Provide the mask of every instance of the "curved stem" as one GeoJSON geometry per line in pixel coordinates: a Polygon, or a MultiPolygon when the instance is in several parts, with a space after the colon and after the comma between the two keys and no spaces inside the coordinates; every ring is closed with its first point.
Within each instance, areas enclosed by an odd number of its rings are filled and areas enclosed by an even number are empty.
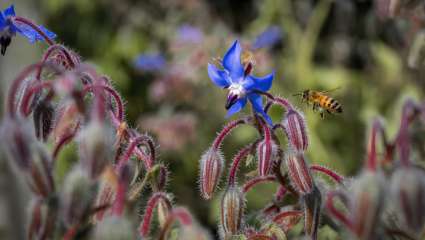
{"type": "MultiPolygon", "coordinates": [[[[254,91],[257,93],[265,96],[270,100],[271,100],[273,104],[275,104],[279,105],[287,110],[292,109],[293,109],[293,107],[291,103],[286,99],[281,97],[276,97],[271,94],[271,93],[259,91],[254,91]]],[[[269,104],[269,103],[266,105],[267,109],[265,107],[265,110],[269,110],[270,106],[268,106],[269,104]]]]}
{"type": "Polygon", "coordinates": [[[15,16],[14,18],[13,16],[13,21],[15,21],[26,25],[30,27],[43,37],[47,44],[49,45],[53,45],[55,42],[48,37],[40,28],[39,26],[38,26],[30,20],[19,16],[15,16]]]}
{"type": "Polygon", "coordinates": [[[30,74],[35,70],[39,69],[40,68],[49,67],[58,74],[62,73],[60,69],[55,66],[51,64],[47,63],[40,62],[38,63],[32,64],[27,67],[16,77],[14,81],[13,81],[8,93],[7,104],[7,111],[10,117],[14,118],[16,113],[15,110],[15,104],[17,93],[22,83],[28,76],[30,74]]]}
{"type": "Polygon", "coordinates": [[[116,117],[120,122],[124,120],[124,108],[121,97],[120,96],[112,87],[105,85],[100,85],[88,85],[84,88],[83,92],[83,96],[84,95],[88,92],[97,88],[100,88],[108,92],[114,99],[116,103],[117,108],[116,117]]]}
{"type": "Polygon", "coordinates": [[[170,229],[175,220],[179,221],[181,225],[186,226],[184,227],[190,226],[193,224],[193,220],[191,215],[187,209],[180,207],[176,207],[178,208],[174,208],[168,217],[161,231],[158,239],[160,240],[164,240],[168,239],[167,236],[170,229]]]}
{"type": "MultiPolygon", "coordinates": [[[[54,51],[60,51],[64,56],[71,68],[75,67],[76,63],[73,60],[70,53],[67,48],[62,45],[58,44],[53,44],[55,45],[51,45],[44,54],[41,62],[44,64],[54,51]]],[[[37,70],[36,78],[39,82],[40,80],[42,70],[41,68],[37,70]]]]}
{"type": "Polygon", "coordinates": [[[367,164],[367,168],[371,171],[376,171],[377,167],[377,157],[376,148],[377,140],[376,140],[378,132],[382,133],[380,134],[385,136],[381,121],[377,119],[375,119],[372,126],[370,140],[369,138],[368,149],[367,164]]]}
{"type": "Polygon", "coordinates": [[[403,105],[401,121],[399,131],[396,139],[396,143],[397,145],[401,163],[404,166],[409,166],[410,164],[410,138],[408,130],[409,126],[409,125],[418,114],[419,113],[418,106],[413,102],[414,101],[410,99],[406,101],[407,102],[403,105]]]}
{"type": "Polygon", "coordinates": [[[274,182],[276,181],[276,177],[274,175],[270,175],[268,176],[258,176],[252,179],[251,179],[243,185],[243,193],[247,193],[250,190],[255,186],[260,183],[270,182],[274,182]]]}
{"type": "Polygon", "coordinates": [[[303,214],[303,212],[298,210],[294,210],[290,211],[285,211],[278,214],[273,217],[272,221],[278,223],[282,222],[284,220],[289,217],[295,217],[302,216],[303,214]]]}
{"type": "Polygon", "coordinates": [[[247,119],[239,119],[230,122],[226,125],[225,125],[221,131],[217,136],[214,141],[212,147],[215,151],[216,150],[220,148],[221,144],[227,135],[233,130],[240,125],[243,124],[247,123],[247,119]]]}
{"type": "Polygon", "coordinates": [[[235,186],[236,174],[240,164],[241,160],[248,156],[248,155],[258,143],[258,139],[256,142],[248,145],[243,148],[237,153],[233,159],[231,168],[229,171],[228,183],[228,187],[235,186]]]}
{"type": "Polygon", "coordinates": [[[62,137],[61,138],[55,146],[52,155],[52,166],[53,166],[58,155],[63,146],[70,142],[75,136],[76,135],[80,125],[80,121],[79,123],[78,121],[73,131],[67,134],[62,137]]]}
{"type": "Polygon", "coordinates": [[[327,168],[319,165],[311,165],[310,168],[311,170],[323,173],[327,175],[333,179],[335,181],[339,183],[342,183],[344,179],[344,177],[338,174],[330,169],[327,168]]]}
{"type": "Polygon", "coordinates": [[[43,83],[39,83],[33,86],[28,89],[27,90],[22,98],[22,101],[20,106],[21,114],[26,117],[27,116],[30,114],[30,101],[33,96],[40,92],[43,88],[52,89],[53,87],[51,82],[41,82],[43,83]]]}
{"type": "Polygon", "coordinates": [[[154,143],[151,138],[145,135],[142,135],[130,141],[130,143],[119,161],[118,160],[117,169],[118,169],[122,168],[129,160],[130,158],[133,154],[138,145],[145,143],[149,149],[150,154],[150,158],[149,161],[145,161],[145,166],[147,169],[151,169],[155,159],[155,147],[154,143]]]}
{"type": "Polygon", "coordinates": [[[327,197],[326,204],[327,209],[329,210],[332,215],[340,221],[352,231],[354,230],[354,228],[353,224],[349,218],[335,207],[334,205],[334,201],[333,201],[335,197],[341,197],[344,201],[346,197],[342,192],[336,191],[332,191],[334,192],[329,192],[327,197]]]}
{"type": "Polygon", "coordinates": [[[141,237],[144,238],[148,236],[151,225],[151,223],[153,211],[158,204],[159,200],[163,200],[170,211],[172,207],[171,201],[166,194],[167,193],[161,192],[157,192],[152,195],[147,204],[145,213],[142,221],[140,225],[139,230],[141,237]]]}

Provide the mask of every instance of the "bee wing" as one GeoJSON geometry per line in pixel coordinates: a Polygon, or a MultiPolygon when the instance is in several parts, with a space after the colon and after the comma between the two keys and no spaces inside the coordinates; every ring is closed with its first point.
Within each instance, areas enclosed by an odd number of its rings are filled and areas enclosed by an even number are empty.
{"type": "Polygon", "coordinates": [[[328,90],[321,91],[319,92],[323,94],[338,90],[342,87],[339,86],[338,87],[328,90]]]}

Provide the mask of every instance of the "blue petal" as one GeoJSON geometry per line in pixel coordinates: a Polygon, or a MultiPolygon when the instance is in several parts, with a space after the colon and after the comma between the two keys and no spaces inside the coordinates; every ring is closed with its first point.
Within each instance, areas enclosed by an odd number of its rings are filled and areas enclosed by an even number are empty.
{"type": "Polygon", "coordinates": [[[167,63],[166,64],[166,60],[162,54],[157,53],[155,54],[141,54],[136,58],[135,63],[135,67],[140,70],[143,71],[159,71],[165,68],[167,63]]]}
{"type": "Polygon", "coordinates": [[[208,64],[208,74],[213,83],[219,87],[223,88],[227,88],[231,83],[228,79],[228,77],[225,71],[220,70],[215,66],[212,64],[208,64]]]}
{"type": "Polygon", "coordinates": [[[268,28],[258,36],[252,46],[254,50],[255,49],[266,47],[272,47],[280,41],[282,40],[282,36],[283,36],[281,29],[279,26],[273,25],[275,26],[271,26],[268,28]]]}
{"type": "Polygon", "coordinates": [[[10,6],[4,10],[4,15],[5,17],[12,16],[16,16],[14,8],[14,5],[12,5],[10,6]]]}
{"type": "MultiPolygon", "coordinates": [[[[31,27],[27,25],[14,23],[15,24],[13,24],[17,32],[21,33],[22,35],[28,39],[30,43],[34,43],[37,41],[43,41],[45,40],[41,34],[40,34],[31,27]]],[[[55,34],[44,27],[40,25],[39,27],[48,38],[52,40],[53,39],[56,37],[56,34],[55,34]]]]}
{"type": "Polygon", "coordinates": [[[262,99],[261,95],[253,93],[248,95],[249,100],[251,103],[255,111],[256,112],[260,114],[266,121],[270,126],[274,126],[273,125],[271,118],[265,113],[263,108],[262,99]]]}
{"type": "Polygon", "coordinates": [[[5,21],[6,23],[5,17],[3,15],[2,11],[0,11],[0,31],[5,27],[6,27],[5,21]]]}
{"type": "Polygon", "coordinates": [[[248,91],[256,90],[264,92],[266,92],[271,88],[274,76],[274,72],[270,74],[265,76],[266,77],[257,77],[250,75],[248,75],[242,85],[248,91]]]}
{"type": "Polygon", "coordinates": [[[236,80],[243,76],[244,70],[244,69],[241,63],[241,58],[240,60],[242,50],[240,45],[238,41],[236,40],[233,44],[231,48],[227,51],[223,58],[223,65],[226,70],[229,71],[230,77],[235,80],[236,80]]]}
{"type": "Polygon", "coordinates": [[[238,99],[231,107],[228,111],[226,115],[226,119],[227,118],[238,112],[245,106],[247,102],[247,98],[245,96],[244,98],[238,99]]]}

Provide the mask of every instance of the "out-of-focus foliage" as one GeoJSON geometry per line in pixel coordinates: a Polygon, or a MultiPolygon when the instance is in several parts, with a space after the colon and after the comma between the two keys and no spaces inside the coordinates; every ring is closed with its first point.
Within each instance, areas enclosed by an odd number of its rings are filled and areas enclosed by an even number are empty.
{"type": "MultiPolygon", "coordinates": [[[[219,199],[214,199],[212,204],[199,200],[197,176],[199,158],[225,120],[224,93],[213,86],[207,75],[207,63],[212,62],[214,57],[221,56],[234,39],[240,39],[244,46],[249,47],[255,43],[257,36],[271,26],[279,28],[283,34],[278,44],[253,50],[256,63],[254,74],[262,75],[276,69],[272,93],[288,97],[305,89],[323,90],[341,87],[330,94],[344,106],[344,113],[339,115],[327,115],[324,120],[295,97],[291,101],[305,112],[311,144],[307,155],[310,162],[324,164],[350,176],[359,169],[365,157],[365,129],[370,119],[378,114],[386,117],[390,137],[394,135],[399,122],[401,104],[407,96],[423,99],[425,90],[423,53],[410,48],[420,48],[423,35],[417,22],[407,16],[392,18],[378,14],[378,1],[313,0],[209,1],[186,0],[136,1],[37,0],[37,7],[46,21],[45,25],[51,29],[68,45],[89,61],[95,62],[100,69],[114,79],[113,83],[127,101],[127,117],[131,125],[152,133],[158,139],[161,146],[161,158],[170,165],[173,174],[170,188],[180,203],[190,206],[192,211],[202,223],[214,229],[219,199]],[[167,61],[162,71],[147,71],[137,68],[136,60],[139,54],[161,54],[167,61]],[[188,31],[188,26],[200,32],[188,31]]],[[[242,146],[256,133],[241,127],[230,137],[228,146],[242,146]]],[[[254,209],[264,204],[257,197],[272,194],[271,190],[260,189],[248,195],[250,202],[247,208],[254,209]]],[[[58,165],[66,167],[67,156],[63,156],[58,165]]],[[[235,154],[226,148],[222,151],[229,156],[235,154]]],[[[272,118],[279,116],[282,112],[272,111],[272,118]]],[[[329,230],[322,234],[331,237],[335,235],[329,230]]],[[[424,15],[418,14],[422,22],[424,15]]]]}

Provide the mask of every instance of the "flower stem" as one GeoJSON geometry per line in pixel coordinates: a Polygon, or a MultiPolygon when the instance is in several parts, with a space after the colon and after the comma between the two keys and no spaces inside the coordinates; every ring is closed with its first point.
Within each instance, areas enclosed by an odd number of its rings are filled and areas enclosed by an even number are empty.
{"type": "Polygon", "coordinates": [[[221,144],[228,134],[234,129],[240,125],[243,124],[247,123],[247,120],[245,119],[240,119],[229,122],[227,125],[224,126],[222,130],[215,139],[212,146],[213,148],[213,150],[217,150],[220,148],[221,144]]]}
{"type": "Polygon", "coordinates": [[[254,142],[256,143],[252,143],[248,145],[243,148],[237,153],[233,159],[231,168],[229,171],[228,183],[228,187],[235,186],[236,182],[235,183],[236,178],[236,174],[240,164],[241,160],[248,156],[248,154],[252,151],[259,141],[254,142]]]}
{"type": "Polygon", "coordinates": [[[344,179],[345,178],[341,176],[335,172],[330,169],[327,168],[319,165],[311,165],[310,168],[311,170],[323,173],[327,175],[337,182],[341,184],[344,179]]]}
{"type": "Polygon", "coordinates": [[[139,230],[141,237],[144,238],[148,236],[150,228],[151,228],[151,222],[154,208],[158,205],[159,201],[159,200],[163,200],[170,211],[172,207],[172,206],[171,202],[168,197],[164,192],[157,192],[152,195],[147,204],[145,213],[142,221],[140,225],[139,230]]]}
{"type": "Polygon", "coordinates": [[[243,189],[243,193],[246,193],[255,186],[260,183],[267,182],[274,182],[276,181],[276,177],[274,175],[270,175],[268,176],[258,176],[249,180],[249,181],[244,184],[243,189]]]}

